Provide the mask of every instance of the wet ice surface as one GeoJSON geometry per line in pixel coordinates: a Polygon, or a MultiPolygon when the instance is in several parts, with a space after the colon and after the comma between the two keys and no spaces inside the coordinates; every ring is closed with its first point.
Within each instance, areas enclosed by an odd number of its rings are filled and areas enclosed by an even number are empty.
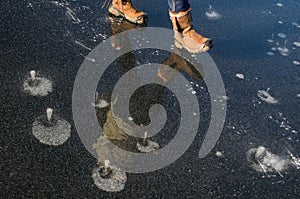
{"type": "MultiPolygon", "coordinates": [[[[51,193],[68,197],[119,197],[135,195],[140,198],[153,194],[164,197],[163,193],[174,198],[196,197],[201,194],[213,198],[235,197],[244,198],[250,195],[257,198],[265,197],[272,198],[276,196],[286,198],[293,194],[299,195],[299,135],[300,129],[298,108],[300,95],[299,86],[299,20],[295,12],[299,7],[299,3],[295,1],[273,2],[261,1],[251,2],[247,1],[233,2],[214,1],[213,8],[208,8],[210,1],[205,1],[199,4],[192,2],[194,23],[196,29],[215,39],[216,43],[211,53],[224,79],[228,95],[213,100],[229,101],[227,122],[215,152],[211,152],[207,158],[199,160],[197,154],[199,147],[192,146],[185,156],[163,170],[140,175],[128,174],[129,179],[125,188],[125,177],[113,182],[119,183],[113,190],[123,189],[118,195],[106,195],[111,189],[112,182],[105,185],[100,183],[107,182],[99,178],[99,170],[93,173],[96,189],[90,176],[91,167],[95,161],[82,145],[74,131],[74,139],[51,151],[40,143],[29,141],[35,139],[30,131],[35,129],[35,136],[47,144],[61,144],[69,135],[64,133],[60,135],[50,133],[50,127],[42,127],[41,122],[35,121],[32,129],[31,112],[36,113],[50,103],[56,104],[72,119],[70,95],[77,70],[84,59],[96,62],[87,53],[110,35],[111,29],[106,10],[99,10],[103,2],[93,3],[86,1],[53,1],[44,9],[46,2],[33,2],[23,5],[23,1],[18,4],[1,6],[0,10],[6,10],[2,16],[4,20],[0,23],[1,30],[11,30],[7,35],[4,31],[2,39],[4,49],[0,50],[1,64],[9,73],[4,78],[4,85],[17,77],[19,84],[11,86],[12,91],[5,90],[1,101],[11,103],[10,107],[5,107],[2,117],[11,117],[3,120],[4,124],[10,122],[11,128],[3,128],[3,145],[0,149],[4,152],[1,168],[5,186],[4,195],[10,190],[10,196],[27,193],[31,196],[41,197],[51,193]],[[33,100],[28,95],[20,100],[18,93],[23,87],[24,70],[29,70],[35,65],[49,71],[52,80],[60,89],[50,90],[50,82],[41,90],[34,90],[35,95],[45,96],[52,91],[43,101],[33,100]],[[294,149],[284,152],[273,150],[285,146],[286,142],[294,149]],[[244,154],[252,147],[249,164],[244,154]],[[277,175],[273,178],[262,179],[261,175],[277,175]],[[18,16],[5,17],[8,10],[18,16]],[[1,25],[10,19],[14,19],[5,28],[1,25]],[[15,70],[23,72],[14,74],[15,70]],[[12,109],[13,115],[7,112],[12,109]],[[272,90],[265,89],[268,85],[272,90]],[[12,183],[5,183],[6,179],[12,183]]],[[[150,16],[149,26],[171,27],[167,14],[165,19],[159,15],[162,7],[153,6],[152,1],[144,2],[135,1],[139,7],[149,12],[150,16]]],[[[195,81],[195,85],[189,85],[185,88],[191,94],[197,94],[202,101],[206,94],[205,85],[195,81]]],[[[98,109],[106,108],[109,101],[96,100],[94,106],[98,109]]],[[[201,111],[208,109],[209,100],[204,102],[201,111]]],[[[202,128],[196,136],[201,139],[205,132],[202,128]]],[[[200,118],[205,121],[209,119],[208,113],[200,118]]],[[[70,128],[68,124],[62,121],[61,125],[70,128]]],[[[162,54],[153,51],[153,56],[158,56],[162,54]]]]}
{"type": "Polygon", "coordinates": [[[294,129],[296,128],[292,126],[291,125],[287,117],[283,113],[279,112],[279,113],[275,115],[271,115],[270,114],[269,119],[276,123],[279,127],[280,128],[285,131],[284,132],[283,134],[284,136],[286,132],[296,134],[298,133],[298,130],[294,129]]]}

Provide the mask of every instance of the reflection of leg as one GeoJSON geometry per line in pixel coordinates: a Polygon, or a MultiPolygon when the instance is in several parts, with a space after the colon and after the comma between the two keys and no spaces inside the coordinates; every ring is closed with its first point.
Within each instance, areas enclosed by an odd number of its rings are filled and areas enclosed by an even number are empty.
{"type": "Polygon", "coordinates": [[[136,10],[134,6],[132,4],[131,0],[113,0],[111,5],[109,8],[109,12],[114,15],[116,16],[120,16],[125,18],[131,22],[138,24],[142,24],[146,22],[147,21],[147,17],[146,13],[136,10]]]}
{"type": "Polygon", "coordinates": [[[133,118],[135,123],[139,125],[145,126],[150,124],[149,110],[153,105],[158,104],[162,104],[162,99],[164,91],[164,87],[160,85],[154,84],[150,84],[141,87],[135,91],[135,92],[132,96],[129,106],[130,106],[130,114],[133,118]]]}
{"type": "Polygon", "coordinates": [[[209,50],[212,46],[212,40],[201,35],[194,30],[192,22],[191,8],[187,0],[169,0],[170,11],[169,12],[171,21],[172,21],[174,31],[175,31],[176,46],[180,48],[184,48],[190,52],[195,53],[204,52],[209,50]]]}

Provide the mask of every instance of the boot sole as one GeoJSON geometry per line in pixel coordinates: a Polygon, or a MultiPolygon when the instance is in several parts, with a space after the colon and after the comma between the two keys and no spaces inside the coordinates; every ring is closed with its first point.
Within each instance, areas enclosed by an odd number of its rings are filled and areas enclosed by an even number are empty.
{"type": "Polygon", "coordinates": [[[124,18],[129,21],[136,24],[143,24],[147,22],[147,15],[144,15],[134,19],[134,18],[127,17],[127,16],[123,14],[125,13],[123,13],[112,5],[111,5],[108,10],[111,14],[117,17],[121,17],[124,18]]]}
{"type": "Polygon", "coordinates": [[[208,51],[213,47],[212,40],[213,39],[209,39],[197,49],[191,49],[187,47],[181,42],[176,39],[175,40],[175,46],[180,49],[184,48],[185,49],[189,52],[192,53],[203,53],[208,51]],[[205,48],[206,46],[210,48],[206,49],[205,48]]]}

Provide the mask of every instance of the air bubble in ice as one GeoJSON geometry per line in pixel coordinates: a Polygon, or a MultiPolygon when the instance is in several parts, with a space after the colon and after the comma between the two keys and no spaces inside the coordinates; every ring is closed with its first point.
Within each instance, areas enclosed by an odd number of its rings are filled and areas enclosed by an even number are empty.
{"type": "Polygon", "coordinates": [[[257,147],[259,148],[252,148],[248,150],[246,154],[247,158],[247,160],[251,163],[251,167],[255,170],[259,172],[267,174],[268,173],[272,173],[276,172],[280,175],[282,176],[281,172],[286,170],[291,162],[288,158],[281,157],[272,153],[265,148],[267,147],[261,146],[257,147]]]}
{"type": "Polygon", "coordinates": [[[263,90],[259,90],[257,96],[262,100],[268,103],[275,104],[279,101],[277,100],[270,95],[268,91],[263,90]]]}
{"type": "Polygon", "coordinates": [[[63,119],[55,115],[53,115],[53,109],[48,108],[46,112],[46,115],[39,116],[34,122],[32,128],[32,132],[35,137],[42,143],[44,144],[57,146],[58,145],[62,145],[71,135],[71,127],[70,123],[63,119]]]}
{"type": "Polygon", "coordinates": [[[277,49],[281,55],[286,56],[290,55],[289,54],[289,49],[285,47],[278,47],[277,49]]]}
{"type": "Polygon", "coordinates": [[[159,149],[159,144],[155,142],[148,139],[147,138],[147,132],[145,132],[144,136],[144,140],[143,138],[142,142],[137,142],[137,148],[140,152],[145,153],[147,153],[155,151],[159,149]]]}
{"type": "Polygon", "coordinates": [[[23,86],[24,91],[34,96],[45,96],[49,94],[49,92],[52,92],[52,82],[49,80],[45,78],[36,76],[36,71],[32,70],[30,72],[30,78],[24,81],[23,86]]]}
{"type": "Polygon", "coordinates": [[[216,20],[220,18],[222,16],[214,10],[213,9],[211,5],[209,5],[209,9],[206,13],[205,11],[205,16],[206,14],[207,18],[214,20],[216,20]]]}
{"type": "Polygon", "coordinates": [[[240,79],[244,79],[244,75],[242,74],[236,74],[235,76],[240,79]]]}
{"type": "Polygon", "coordinates": [[[276,51],[278,49],[274,47],[271,48],[272,51],[276,51]]]}
{"type": "Polygon", "coordinates": [[[293,42],[294,45],[298,47],[300,47],[300,42],[293,42]]]}
{"type": "Polygon", "coordinates": [[[300,65],[300,62],[296,60],[294,60],[293,63],[295,65],[300,65]]]}
{"type": "Polygon", "coordinates": [[[114,166],[108,165],[110,166],[105,165],[101,165],[101,166],[95,168],[92,172],[92,177],[94,181],[94,184],[100,189],[109,192],[118,192],[124,189],[127,178],[126,173],[122,171],[118,168],[114,166]]]}
{"type": "Polygon", "coordinates": [[[282,33],[278,33],[277,36],[281,38],[286,38],[288,36],[286,34],[282,33]]]}

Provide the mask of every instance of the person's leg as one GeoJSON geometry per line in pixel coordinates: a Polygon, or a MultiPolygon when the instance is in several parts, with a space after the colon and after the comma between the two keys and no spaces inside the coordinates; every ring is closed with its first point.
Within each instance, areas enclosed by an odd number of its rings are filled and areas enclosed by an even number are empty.
{"type": "Polygon", "coordinates": [[[168,0],[170,11],[169,9],[170,18],[172,22],[173,28],[175,32],[175,42],[176,46],[180,48],[184,48],[190,52],[195,53],[203,52],[207,51],[213,46],[212,44],[212,40],[201,35],[194,30],[192,22],[191,9],[191,7],[188,1],[189,0],[168,0]]]}
{"type": "Polygon", "coordinates": [[[136,10],[134,6],[132,5],[132,1],[130,0],[112,0],[112,2],[109,8],[109,12],[114,15],[117,16],[121,16],[125,18],[131,22],[134,23],[138,24],[142,24],[146,22],[147,20],[147,14],[144,12],[136,10]]]}
{"type": "Polygon", "coordinates": [[[169,8],[169,10],[176,13],[188,10],[190,8],[190,4],[189,4],[188,0],[168,0],[169,8]]]}

